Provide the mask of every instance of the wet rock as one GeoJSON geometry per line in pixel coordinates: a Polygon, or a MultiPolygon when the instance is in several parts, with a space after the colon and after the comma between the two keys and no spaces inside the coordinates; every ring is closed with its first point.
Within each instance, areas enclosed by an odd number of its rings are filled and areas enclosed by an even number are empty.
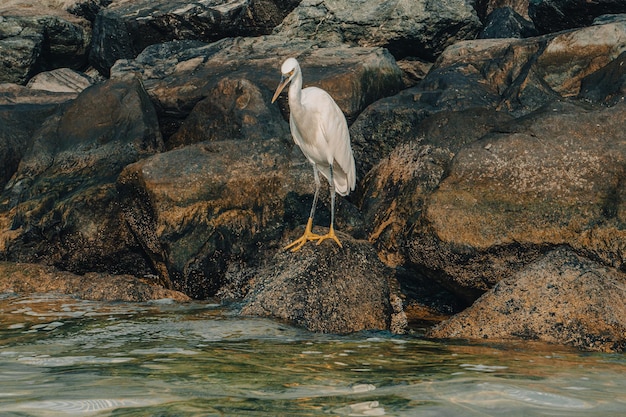
{"type": "Polygon", "coordinates": [[[441,181],[447,176],[452,158],[465,146],[479,139],[490,131],[502,128],[512,117],[505,113],[476,108],[457,112],[442,111],[426,118],[416,127],[414,139],[398,146],[372,168],[362,182],[360,198],[358,204],[363,213],[368,238],[375,246],[381,259],[389,266],[397,267],[407,265],[405,236],[418,224],[432,192],[438,188],[441,181]]]}
{"type": "Polygon", "coordinates": [[[486,291],[504,277],[512,275],[553,247],[567,244],[577,251],[616,269],[624,269],[624,193],[622,181],[626,158],[623,140],[626,105],[622,103],[610,108],[600,107],[588,108],[566,103],[555,103],[528,116],[511,123],[505,131],[492,133],[465,147],[456,154],[447,176],[430,196],[419,227],[414,227],[407,241],[408,255],[412,263],[432,269],[434,276],[441,275],[450,284],[469,291],[486,291]]]}
{"type": "MultiPolygon", "coordinates": [[[[351,122],[369,104],[384,96],[395,94],[402,87],[401,73],[393,58],[382,48],[352,48],[344,46],[329,48],[318,48],[315,42],[295,39],[286,44],[283,39],[273,36],[266,37],[227,39],[209,45],[196,42],[173,42],[149,47],[134,60],[121,60],[111,69],[112,78],[122,78],[132,74],[138,75],[157,106],[166,139],[175,132],[197,103],[224,88],[224,79],[240,79],[249,81],[253,86],[266,94],[274,91],[280,79],[280,65],[287,56],[297,57],[302,67],[305,86],[316,85],[329,91],[351,122]]],[[[281,97],[279,103],[287,116],[287,102],[281,97]]],[[[218,115],[218,120],[208,123],[220,123],[224,120],[222,115],[218,115]]],[[[232,120],[231,124],[235,125],[241,121],[232,120]]]]}
{"type": "Polygon", "coordinates": [[[64,93],[79,93],[89,86],[93,84],[93,80],[85,74],[66,68],[62,68],[54,70],[40,73],[29,80],[26,87],[33,89],[64,93]]]}
{"type": "Polygon", "coordinates": [[[131,275],[112,275],[92,272],[82,275],[78,275],[65,271],[61,271],[52,267],[39,264],[0,262],[0,293],[10,292],[22,294],[51,292],[71,295],[85,300],[140,302],[167,298],[179,301],[188,301],[189,297],[179,292],[150,284],[131,275]]]}
{"type": "Polygon", "coordinates": [[[0,16],[0,82],[8,82],[20,84],[25,84],[31,76],[38,72],[63,67],[81,69],[86,65],[87,52],[91,38],[90,28],[69,20],[56,16],[0,16]]]}
{"type": "Polygon", "coordinates": [[[5,260],[49,263],[77,272],[94,271],[127,272],[141,275],[151,271],[137,249],[137,243],[122,219],[114,182],[124,166],[161,149],[162,143],[154,108],[137,80],[125,82],[115,81],[91,87],[85,90],[73,101],[61,107],[58,112],[47,118],[33,136],[31,145],[24,155],[16,172],[6,186],[0,198],[0,256],[5,260]]]}
{"type": "Polygon", "coordinates": [[[212,296],[225,284],[226,271],[234,265],[253,264],[274,251],[286,227],[296,227],[308,213],[307,207],[297,216],[289,212],[294,207],[310,204],[310,200],[294,205],[293,200],[299,200],[313,192],[311,168],[301,155],[292,155],[293,143],[288,137],[253,141],[227,140],[199,143],[152,156],[127,167],[120,176],[118,186],[125,212],[125,217],[152,262],[154,269],[172,281],[175,287],[196,298],[212,296]]]}
{"type": "Polygon", "coordinates": [[[596,17],[607,14],[615,14],[626,13],[626,4],[620,0],[602,0],[591,2],[581,2],[577,0],[530,0],[528,13],[538,30],[544,33],[558,32],[563,30],[582,27],[590,25],[596,17]]]}
{"type": "Polygon", "coordinates": [[[462,1],[451,3],[417,1],[406,3],[394,1],[361,1],[357,8],[353,2],[342,0],[336,0],[320,2],[315,0],[303,0],[284,20],[273,32],[283,38],[300,38],[335,43],[346,43],[356,46],[378,46],[386,48],[398,59],[408,56],[413,56],[433,61],[438,54],[455,41],[474,38],[481,26],[475,12],[468,2],[462,1]]]}
{"type": "Polygon", "coordinates": [[[392,310],[388,280],[393,277],[393,272],[384,267],[369,244],[354,240],[340,233],[343,249],[333,242],[327,241],[318,246],[311,243],[304,246],[299,252],[279,251],[262,270],[257,273],[250,284],[251,290],[244,300],[241,310],[241,315],[268,316],[284,320],[312,331],[328,333],[347,333],[365,330],[390,328],[392,310]]]}
{"type": "Polygon", "coordinates": [[[510,7],[502,7],[495,10],[487,16],[485,25],[478,37],[483,39],[494,38],[523,38],[535,36],[538,34],[532,22],[525,19],[510,7]]]}
{"type": "Polygon", "coordinates": [[[581,349],[614,352],[626,349],[626,275],[580,256],[568,248],[564,247],[549,252],[513,275],[506,277],[465,311],[440,324],[429,332],[429,337],[444,338],[494,339],[500,340],[513,339],[535,340],[575,346],[581,349]]]}
{"type": "Polygon", "coordinates": [[[237,36],[255,36],[269,33],[298,2],[294,0],[281,1],[271,0],[225,1],[208,1],[191,3],[184,1],[165,1],[139,0],[131,2],[117,2],[100,12],[95,20],[93,35],[94,40],[90,54],[90,63],[104,75],[108,75],[110,69],[118,59],[134,59],[145,47],[174,40],[197,40],[205,42],[212,42],[223,38],[237,36]]]}

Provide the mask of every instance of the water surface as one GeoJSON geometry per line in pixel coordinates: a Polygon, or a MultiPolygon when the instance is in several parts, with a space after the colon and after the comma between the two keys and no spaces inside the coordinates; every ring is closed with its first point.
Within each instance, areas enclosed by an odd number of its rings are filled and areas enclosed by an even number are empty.
{"type": "Polygon", "coordinates": [[[167,300],[138,304],[82,301],[63,296],[44,295],[23,297],[8,294],[0,297],[0,416],[432,416],[626,416],[626,355],[587,353],[542,344],[487,345],[431,342],[418,335],[396,336],[380,331],[344,336],[314,334],[266,319],[241,319],[215,303],[176,304],[167,300]]]}

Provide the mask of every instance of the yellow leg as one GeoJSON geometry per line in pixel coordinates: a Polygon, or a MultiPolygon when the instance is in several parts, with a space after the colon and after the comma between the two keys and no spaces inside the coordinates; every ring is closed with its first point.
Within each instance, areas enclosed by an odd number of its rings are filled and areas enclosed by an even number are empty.
{"type": "Polygon", "coordinates": [[[292,252],[295,252],[301,249],[302,247],[307,241],[318,240],[321,236],[312,232],[312,226],[313,218],[309,217],[304,233],[301,237],[297,239],[288,245],[283,248],[286,250],[291,249],[292,252]]]}
{"type": "Polygon", "coordinates": [[[341,248],[343,247],[341,243],[335,233],[333,225],[332,226],[332,222],[329,229],[329,231],[326,235],[318,236],[317,241],[317,245],[320,245],[322,241],[326,240],[327,239],[333,239],[341,248]]]}

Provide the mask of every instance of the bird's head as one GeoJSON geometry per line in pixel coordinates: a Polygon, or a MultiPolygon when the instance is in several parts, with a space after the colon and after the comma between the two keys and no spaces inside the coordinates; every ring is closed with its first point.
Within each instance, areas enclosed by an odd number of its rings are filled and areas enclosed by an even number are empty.
{"type": "Polygon", "coordinates": [[[274,103],[282,91],[300,71],[300,68],[298,62],[295,58],[287,58],[283,63],[281,67],[281,81],[276,90],[271,102],[274,103]]]}

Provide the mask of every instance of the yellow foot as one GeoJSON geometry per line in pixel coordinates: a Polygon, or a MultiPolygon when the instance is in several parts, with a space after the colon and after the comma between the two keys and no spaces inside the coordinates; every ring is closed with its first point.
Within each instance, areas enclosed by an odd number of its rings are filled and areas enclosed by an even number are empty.
{"type": "Polygon", "coordinates": [[[326,240],[327,239],[331,239],[335,241],[341,248],[343,247],[341,243],[335,233],[334,229],[331,224],[331,226],[329,230],[329,232],[325,235],[318,236],[317,246],[318,245],[320,245],[322,241],[326,240]]]}
{"type": "Polygon", "coordinates": [[[301,249],[306,242],[320,239],[321,236],[312,232],[312,220],[313,219],[309,218],[303,235],[288,245],[283,248],[286,250],[291,249],[292,252],[295,252],[301,249]]]}

